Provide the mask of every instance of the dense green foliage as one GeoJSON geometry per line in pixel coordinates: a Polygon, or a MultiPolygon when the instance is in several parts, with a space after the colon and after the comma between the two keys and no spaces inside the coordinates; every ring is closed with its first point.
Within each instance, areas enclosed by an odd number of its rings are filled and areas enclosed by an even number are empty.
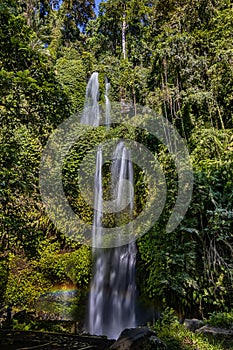
{"type": "MultiPolygon", "coordinates": [[[[178,317],[174,314],[174,310],[166,308],[163,314],[159,320],[152,327],[156,332],[160,339],[162,339],[167,345],[169,350],[177,349],[178,350],[189,350],[193,349],[210,350],[220,350],[231,349],[233,344],[231,339],[215,339],[218,337],[214,337],[207,339],[203,334],[199,334],[189,331],[184,325],[179,322],[178,317]]],[[[224,323],[219,323],[218,326],[224,326],[224,323]]],[[[224,319],[222,316],[222,320],[227,318],[227,313],[224,319]]],[[[206,322],[210,323],[211,318],[206,322]]]]}
{"type": "MultiPolygon", "coordinates": [[[[209,312],[230,312],[233,300],[232,280],[233,276],[233,140],[232,97],[233,75],[233,9],[230,0],[171,0],[133,1],[109,0],[101,2],[98,17],[94,12],[94,1],[13,1],[0,0],[0,205],[0,301],[6,305],[33,307],[41,294],[50,290],[56,284],[70,284],[85,289],[90,278],[91,265],[90,248],[68,239],[58,232],[46,215],[40,197],[38,183],[41,154],[49,135],[64,120],[74,113],[82,110],[87,79],[94,70],[98,70],[100,78],[100,100],[104,102],[104,81],[106,75],[111,83],[110,97],[112,101],[133,104],[136,115],[137,103],[152,108],[172,122],[188,145],[194,172],[194,190],[191,204],[183,221],[172,233],[166,233],[165,228],[177,195],[177,177],[174,164],[166,148],[146,133],[124,129],[121,125],[111,129],[109,137],[128,137],[141,142],[157,156],[166,177],[167,185],[167,203],[159,220],[151,230],[138,241],[138,257],[137,270],[139,295],[158,309],[168,306],[176,309],[181,316],[207,316],[209,312]]],[[[99,128],[88,135],[83,135],[68,156],[64,165],[64,188],[71,207],[87,221],[91,222],[93,213],[82,198],[77,186],[76,175],[79,164],[85,153],[106,136],[104,128],[99,128]]],[[[138,214],[146,199],[146,191],[141,170],[137,169],[137,205],[134,215],[138,214]]]]}

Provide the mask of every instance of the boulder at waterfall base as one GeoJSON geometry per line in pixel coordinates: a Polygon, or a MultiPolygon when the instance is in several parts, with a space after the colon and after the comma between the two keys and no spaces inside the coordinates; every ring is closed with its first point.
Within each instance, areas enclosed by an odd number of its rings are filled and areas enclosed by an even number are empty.
{"type": "Polygon", "coordinates": [[[155,332],[146,327],[139,327],[137,328],[125,329],[120,335],[118,339],[116,341],[110,348],[112,350],[141,350],[145,349],[150,350],[163,350],[167,349],[167,348],[166,344],[161,341],[161,340],[157,338],[155,332]]]}

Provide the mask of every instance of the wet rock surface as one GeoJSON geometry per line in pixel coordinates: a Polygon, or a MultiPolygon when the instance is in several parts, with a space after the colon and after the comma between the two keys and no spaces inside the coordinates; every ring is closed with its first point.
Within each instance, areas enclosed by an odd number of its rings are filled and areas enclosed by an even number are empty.
{"type": "Polygon", "coordinates": [[[145,349],[150,350],[163,350],[167,349],[167,348],[166,344],[161,341],[161,340],[157,338],[155,332],[151,331],[149,328],[145,327],[139,327],[137,328],[125,329],[120,335],[118,339],[110,348],[112,350],[141,350],[145,349]]]}
{"type": "Polygon", "coordinates": [[[207,336],[218,339],[222,339],[224,340],[229,339],[233,340],[233,329],[228,329],[217,327],[212,326],[208,325],[206,325],[196,330],[195,333],[201,333],[206,335],[207,336]]]}
{"type": "Polygon", "coordinates": [[[184,322],[184,326],[191,331],[194,332],[198,329],[204,326],[204,322],[201,320],[193,318],[194,319],[185,319],[184,322]]]}
{"type": "Polygon", "coordinates": [[[203,334],[209,338],[214,338],[218,340],[224,340],[228,339],[233,340],[233,327],[228,329],[228,328],[213,326],[204,323],[204,321],[196,319],[185,319],[184,322],[184,326],[191,331],[196,333],[203,334]]]}
{"type": "Polygon", "coordinates": [[[141,350],[145,349],[150,350],[164,350],[168,348],[161,340],[156,337],[155,333],[146,327],[137,327],[139,328],[125,329],[116,341],[108,339],[104,337],[87,335],[76,335],[65,333],[48,333],[32,331],[24,331],[0,330],[0,350],[34,350],[32,349],[60,350],[70,349],[85,350],[141,350]]]}
{"type": "Polygon", "coordinates": [[[110,340],[106,338],[102,337],[93,336],[87,335],[75,335],[64,333],[49,333],[26,331],[0,330],[0,350],[27,350],[32,349],[61,350],[66,349],[89,350],[107,350],[114,342],[114,340],[110,340]]]}

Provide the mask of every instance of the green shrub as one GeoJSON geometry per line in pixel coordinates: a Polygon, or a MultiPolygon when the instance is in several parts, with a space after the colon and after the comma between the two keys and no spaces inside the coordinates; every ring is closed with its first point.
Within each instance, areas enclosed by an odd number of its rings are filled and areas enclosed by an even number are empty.
{"type": "Polygon", "coordinates": [[[168,350],[198,350],[224,350],[226,349],[221,342],[218,342],[214,340],[209,340],[202,334],[196,334],[185,328],[184,325],[179,322],[178,318],[175,314],[174,310],[170,308],[166,308],[162,314],[161,318],[151,328],[155,331],[158,338],[165,342],[168,346],[168,350]]]}
{"type": "Polygon", "coordinates": [[[207,323],[213,326],[229,328],[233,327],[233,311],[229,312],[220,312],[216,313],[216,312],[211,313],[207,321],[207,323]]]}

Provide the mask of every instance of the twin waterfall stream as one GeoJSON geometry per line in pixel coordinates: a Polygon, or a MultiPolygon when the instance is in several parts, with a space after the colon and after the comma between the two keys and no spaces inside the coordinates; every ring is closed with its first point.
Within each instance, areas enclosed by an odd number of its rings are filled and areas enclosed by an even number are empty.
{"type": "MultiPolygon", "coordinates": [[[[88,320],[86,329],[90,334],[101,335],[105,335],[109,338],[116,339],[124,328],[136,327],[135,303],[136,295],[135,268],[136,260],[136,244],[133,242],[123,246],[108,248],[95,248],[101,245],[103,238],[102,228],[103,202],[103,150],[99,145],[96,156],[95,187],[95,208],[93,222],[92,238],[93,246],[93,260],[94,262],[92,279],[88,305],[88,320]]],[[[130,201],[127,207],[127,214],[129,218],[133,215],[134,200],[133,185],[133,165],[130,159],[130,151],[125,146],[123,141],[119,141],[113,154],[113,158],[110,170],[111,175],[110,184],[111,195],[116,203],[116,208],[121,207],[121,201],[125,194],[125,186],[123,185],[127,180],[132,185],[128,187],[130,201]]],[[[99,125],[100,116],[99,101],[99,90],[98,73],[94,72],[89,80],[86,90],[85,106],[81,121],[84,124],[95,126],[99,125]]],[[[106,80],[105,89],[105,124],[108,131],[110,126],[111,104],[108,95],[110,87],[110,83],[106,80]]],[[[119,233],[121,229],[120,225],[121,213],[114,213],[115,226],[119,226],[119,233]]]]}

